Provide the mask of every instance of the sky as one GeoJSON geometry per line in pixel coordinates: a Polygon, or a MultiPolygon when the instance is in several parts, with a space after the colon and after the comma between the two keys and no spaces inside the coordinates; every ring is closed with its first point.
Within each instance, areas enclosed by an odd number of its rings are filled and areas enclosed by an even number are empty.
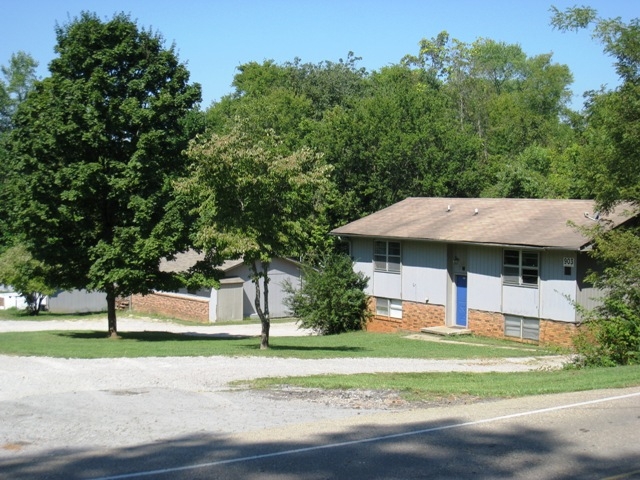
{"type": "Polygon", "coordinates": [[[574,76],[572,107],[581,109],[583,92],[601,88],[614,89],[619,83],[611,58],[605,55],[601,44],[592,38],[589,31],[561,33],[550,27],[551,4],[562,10],[575,5],[588,5],[596,9],[601,18],[620,18],[626,22],[640,16],[640,0],[632,0],[474,0],[158,0],[0,0],[2,15],[2,39],[0,43],[0,65],[7,65],[12,54],[21,50],[27,52],[39,62],[38,77],[48,77],[48,64],[55,56],[55,26],[64,24],[78,16],[82,10],[94,12],[103,19],[109,19],[116,13],[125,12],[141,26],[161,33],[167,45],[175,44],[180,60],[187,64],[193,82],[201,83],[204,109],[233,90],[231,84],[239,66],[248,62],[272,60],[280,64],[298,58],[304,63],[337,62],[352,52],[361,59],[358,65],[372,71],[397,63],[407,54],[417,54],[420,39],[436,37],[441,31],[447,31],[451,37],[467,43],[483,38],[520,45],[528,56],[551,53],[553,62],[568,65],[574,76]]]}

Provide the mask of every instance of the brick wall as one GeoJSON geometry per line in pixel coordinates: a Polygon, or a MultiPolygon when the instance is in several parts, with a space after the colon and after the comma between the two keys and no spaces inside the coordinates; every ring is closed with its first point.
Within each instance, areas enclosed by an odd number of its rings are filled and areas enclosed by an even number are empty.
{"type": "Polygon", "coordinates": [[[546,320],[540,320],[540,345],[556,345],[566,347],[573,347],[572,338],[577,332],[577,328],[576,324],[571,323],[546,320]]]}
{"type": "Polygon", "coordinates": [[[493,338],[504,338],[504,317],[501,313],[472,310],[468,310],[468,328],[475,334],[482,336],[493,338]]]}
{"type": "Polygon", "coordinates": [[[553,345],[572,348],[573,344],[572,339],[577,330],[576,325],[571,323],[548,320],[541,319],[539,325],[539,341],[535,342],[528,340],[521,340],[511,337],[504,337],[504,316],[496,312],[488,312],[473,310],[469,310],[468,317],[468,328],[476,335],[494,338],[505,338],[515,341],[521,341],[524,343],[537,343],[540,345],[553,345]]]}
{"type": "Polygon", "coordinates": [[[209,299],[204,297],[189,296],[167,293],[154,293],[146,295],[133,295],[131,298],[131,308],[134,312],[149,314],[156,314],[194,322],[209,323],[209,299]]]}
{"type": "Polygon", "coordinates": [[[410,302],[403,302],[403,325],[401,329],[411,331],[420,331],[421,328],[440,326],[445,326],[445,310],[444,306],[440,305],[427,304],[410,302]]]}
{"type": "MultiPolygon", "coordinates": [[[[370,297],[369,308],[373,315],[369,320],[366,327],[368,332],[389,333],[403,331],[419,332],[423,327],[445,326],[445,307],[441,305],[426,304],[403,301],[403,319],[375,315],[375,298],[370,297]]],[[[489,312],[469,309],[468,314],[468,328],[476,335],[493,338],[506,339],[528,343],[536,343],[531,341],[504,336],[504,327],[505,319],[503,314],[496,312],[489,312]]],[[[576,324],[547,320],[540,320],[540,328],[539,345],[554,345],[566,347],[572,347],[572,338],[577,329],[576,324]]]]}
{"type": "Polygon", "coordinates": [[[401,319],[375,315],[375,298],[371,297],[369,304],[369,308],[373,315],[367,323],[366,331],[382,333],[390,333],[400,331],[408,331],[419,332],[421,328],[433,326],[440,326],[445,324],[444,306],[427,304],[422,304],[411,302],[403,302],[403,318],[401,319]]]}

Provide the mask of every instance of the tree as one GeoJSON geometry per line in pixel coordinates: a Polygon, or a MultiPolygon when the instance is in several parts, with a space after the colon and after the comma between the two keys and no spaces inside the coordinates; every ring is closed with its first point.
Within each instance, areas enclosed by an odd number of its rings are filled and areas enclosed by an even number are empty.
{"type": "Polygon", "coordinates": [[[333,253],[322,256],[319,261],[303,266],[302,286],[296,290],[290,282],[284,285],[287,294],[286,303],[295,316],[299,318],[302,327],[312,329],[321,334],[326,335],[338,334],[362,329],[368,317],[368,296],[365,292],[369,279],[360,272],[356,273],[353,268],[353,262],[348,255],[344,254],[333,253]]]}
{"type": "Polygon", "coordinates": [[[480,185],[479,191],[466,190],[465,195],[510,195],[512,191],[519,196],[533,189],[542,195],[552,189],[550,176],[556,168],[555,161],[566,160],[559,155],[552,155],[548,170],[543,172],[527,170],[527,164],[518,158],[532,147],[562,150],[570,129],[560,121],[570,113],[566,106],[572,94],[568,88],[572,81],[572,75],[567,66],[553,63],[551,54],[542,54],[528,57],[519,45],[480,38],[469,44],[450,38],[446,32],[442,32],[435,38],[421,40],[418,56],[407,55],[403,60],[404,64],[424,71],[442,81],[442,91],[449,99],[448,111],[458,119],[452,126],[463,136],[471,136],[480,146],[474,168],[475,185],[480,185]],[[534,182],[529,182],[528,177],[535,177],[534,182]]]}
{"type": "Polygon", "coordinates": [[[604,229],[595,233],[596,243],[592,255],[602,268],[590,275],[589,280],[596,287],[605,292],[602,304],[591,311],[585,312],[585,328],[576,339],[577,350],[582,356],[581,363],[591,366],[609,366],[635,364],[640,364],[640,254],[640,233],[637,227],[613,231],[604,229]]]}
{"type": "Polygon", "coordinates": [[[6,138],[12,127],[12,118],[20,104],[25,100],[28,93],[33,89],[36,78],[35,70],[38,63],[27,53],[21,51],[12,55],[9,64],[0,67],[3,78],[0,78],[0,163],[4,168],[3,173],[0,177],[0,252],[14,242],[11,233],[9,218],[14,198],[13,187],[11,177],[10,158],[7,151],[6,138]]]}
{"type": "MultiPolygon", "coordinates": [[[[633,19],[627,25],[619,19],[601,19],[593,8],[575,7],[562,12],[553,7],[552,25],[564,31],[593,26],[593,36],[603,44],[605,52],[615,58],[616,70],[622,80],[622,85],[611,92],[591,92],[587,106],[587,126],[584,133],[585,153],[590,164],[590,174],[599,207],[606,211],[622,203],[631,204],[632,215],[640,213],[640,19],[633,19]]],[[[601,229],[593,232],[595,239],[592,255],[602,265],[602,271],[593,274],[591,281],[605,292],[602,305],[587,315],[586,333],[579,337],[577,346],[586,357],[588,363],[611,365],[640,362],[640,285],[638,281],[640,274],[640,231],[632,226],[611,231],[601,229]]]]}
{"type": "Polygon", "coordinates": [[[596,152],[591,156],[597,198],[601,203],[603,208],[608,209],[621,202],[630,202],[640,207],[640,19],[632,19],[627,25],[619,19],[606,19],[598,17],[596,10],[588,7],[573,7],[562,12],[552,6],[552,25],[563,31],[593,27],[593,37],[602,43],[606,54],[614,57],[616,70],[622,81],[621,86],[612,91],[591,92],[587,106],[588,126],[585,139],[591,143],[586,151],[596,152]]]}
{"type": "Polygon", "coordinates": [[[41,262],[33,258],[24,245],[18,244],[6,250],[0,257],[0,284],[11,285],[15,291],[25,298],[28,310],[32,315],[37,315],[40,311],[42,302],[45,296],[55,293],[55,289],[50,287],[47,281],[47,267],[41,262]]]}
{"type": "Polygon", "coordinates": [[[254,303],[261,322],[261,349],[269,348],[269,264],[274,257],[297,257],[315,242],[314,236],[323,235],[327,228],[322,223],[323,193],[328,186],[328,169],[319,155],[306,148],[291,152],[271,130],[258,137],[255,129],[240,122],[226,135],[203,135],[192,142],[188,150],[188,155],[191,162],[190,175],[178,184],[178,190],[195,205],[198,218],[194,243],[205,252],[213,252],[212,258],[225,259],[242,259],[252,271],[252,280],[256,288],[254,303]]]}
{"type": "Polygon", "coordinates": [[[137,293],[147,293],[154,288],[169,288],[172,278],[159,270],[160,260],[186,248],[187,238],[182,204],[174,198],[172,180],[185,166],[183,151],[187,144],[187,131],[193,128],[192,111],[200,100],[200,86],[188,84],[189,74],[184,64],[179,62],[173,46],[165,48],[160,34],[140,28],[124,13],[102,22],[95,14],[83,12],[80,17],[56,28],[56,57],[50,64],[51,76],[39,82],[18,109],[9,145],[14,164],[14,178],[17,183],[19,213],[12,220],[34,258],[48,266],[48,283],[64,289],[78,288],[106,292],[109,334],[117,337],[115,302],[117,297],[137,293]]]}
{"type": "Polygon", "coordinates": [[[24,101],[28,93],[32,90],[37,78],[35,71],[38,64],[30,55],[22,51],[11,55],[9,65],[0,67],[0,71],[5,79],[0,79],[0,133],[8,131],[11,127],[11,118],[17,109],[18,105],[24,101]]]}
{"type": "Polygon", "coordinates": [[[462,134],[458,130],[447,99],[438,81],[425,72],[412,70],[406,66],[397,65],[384,68],[370,76],[367,83],[367,94],[352,101],[350,108],[336,107],[328,112],[309,138],[315,148],[325,153],[326,159],[334,168],[332,178],[340,195],[333,214],[334,224],[351,221],[390,205],[409,196],[444,196],[471,195],[478,182],[471,180],[475,173],[478,145],[472,137],[462,134]]]}

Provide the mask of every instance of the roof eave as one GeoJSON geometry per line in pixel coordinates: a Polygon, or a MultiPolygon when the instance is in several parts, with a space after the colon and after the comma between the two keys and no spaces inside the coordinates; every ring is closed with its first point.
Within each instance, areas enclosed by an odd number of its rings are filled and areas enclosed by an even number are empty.
{"type": "Polygon", "coordinates": [[[338,237],[367,239],[365,238],[403,241],[419,241],[433,243],[440,243],[462,245],[466,245],[520,249],[524,248],[534,250],[547,250],[570,251],[581,251],[590,247],[590,243],[578,245],[539,245],[511,243],[493,242],[481,242],[461,240],[441,239],[417,237],[404,237],[389,235],[378,235],[374,236],[350,233],[339,233],[329,232],[338,237]]]}

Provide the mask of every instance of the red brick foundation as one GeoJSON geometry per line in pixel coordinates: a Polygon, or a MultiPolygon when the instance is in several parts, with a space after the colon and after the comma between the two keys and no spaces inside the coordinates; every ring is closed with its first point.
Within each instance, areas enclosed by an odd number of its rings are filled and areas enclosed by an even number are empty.
{"type": "Polygon", "coordinates": [[[445,324],[445,319],[444,306],[428,304],[422,304],[411,302],[403,302],[403,318],[401,319],[375,315],[375,300],[373,297],[370,302],[370,311],[374,313],[366,325],[366,330],[371,332],[386,333],[390,333],[400,331],[413,331],[417,332],[426,327],[441,326],[445,324]]]}
{"type": "MultiPolygon", "coordinates": [[[[368,332],[389,333],[401,331],[419,332],[423,327],[445,326],[445,307],[440,305],[425,304],[403,301],[403,319],[375,315],[375,298],[371,298],[369,305],[370,311],[374,313],[368,322],[366,328],[368,332]]],[[[468,328],[475,334],[479,336],[517,341],[525,343],[536,343],[529,340],[524,340],[511,337],[505,337],[504,332],[505,319],[503,314],[495,312],[488,312],[469,309],[468,314],[468,328]]],[[[576,324],[571,323],[547,320],[540,320],[540,332],[538,345],[553,345],[572,348],[572,339],[577,330],[576,324]]]]}
{"type": "Polygon", "coordinates": [[[140,313],[161,315],[188,321],[204,323],[209,323],[209,299],[204,297],[189,296],[167,293],[155,293],[146,295],[132,295],[130,308],[136,312],[140,313]]]}
{"type": "Polygon", "coordinates": [[[572,323],[551,321],[547,320],[540,320],[540,345],[554,345],[571,348],[573,345],[573,338],[578,330],[577,325],[572,323]]]}
{"type": "Polygon", "coordinates": [[[468,328],[475,334],[486,337],[495,338],[504,338],[504,317],[501,313],[480,311],[476,310],[468,310],[468,328]]]}

